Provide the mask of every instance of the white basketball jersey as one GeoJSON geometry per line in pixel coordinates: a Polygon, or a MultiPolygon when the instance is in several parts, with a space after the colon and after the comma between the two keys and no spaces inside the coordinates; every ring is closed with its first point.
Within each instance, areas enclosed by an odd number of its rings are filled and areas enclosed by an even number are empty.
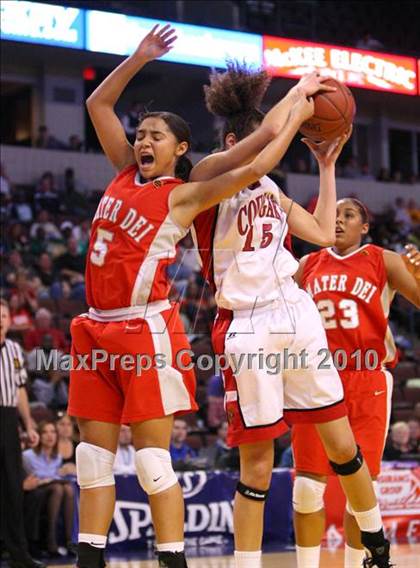
{"type": "Polygon", "coordinates": [[[281,208],[279,187],[268,177],[264,176],[260,181],[201,214],[195,219],[192,234],[200,254],[204,276],[208,279],[213,289],[218,306],[232,310],[248,309],[280,299],[280,285],[297,271],[298,263],[284,246],[284,242],[288,228],[286,214],[281,208]]]}

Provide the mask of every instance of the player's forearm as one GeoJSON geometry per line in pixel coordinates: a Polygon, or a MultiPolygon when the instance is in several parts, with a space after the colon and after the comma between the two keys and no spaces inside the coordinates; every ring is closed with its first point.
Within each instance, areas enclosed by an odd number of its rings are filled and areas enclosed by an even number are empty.
{"type": "Polygon", "coordinates": [[[88,108],[103,105],[114,107],[119,98],[129,82],[143,67],[148,61],[145,59],[135,58],[130,56],[121,63],[117,68],[113,70],[89,97],[86,102],[88,108]]]}
{"type": "Polygon", "coordinates": [[[301,88],[296,85],[286,94],[286,96],[270,109],[264,118],[261,127],[264,128],[270,137],[270,139],[266,139],[266,142],[268,142],[280,133],[280,132],[287,122],[292,107],[299,98],[299,97],[304,96],[301,88]]]}
{"type": "Polygon", "coordinates": [[[289,113],[289,118],[288,120],[280,132],[257,156],[251,163],[250,166],[255,173],[258,179],[265,175],[275,168],[278,163],[283,157],[297,132],[301,123],[299,116],[293,113],[289,113]]]}
{"type": "Polygon", "coordinates": [[[320,166],[320,173],[319,171],[320,180],[319,195],[316,207],[314,211],[313,216],[317,222],[321,231],[326,240],[335,243],[336,211],[336,203],[337,199],[336,192],[335,168],[333,164],[328,166],[320,166]]]}

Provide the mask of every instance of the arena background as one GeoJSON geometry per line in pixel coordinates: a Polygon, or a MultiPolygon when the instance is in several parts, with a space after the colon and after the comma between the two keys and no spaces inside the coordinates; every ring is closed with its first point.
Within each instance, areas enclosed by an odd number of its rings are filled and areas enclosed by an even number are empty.
{"type": "MultiPolygon", "coordinates": [[[[28,388],[34,420],[52,419],[66,408],[68,374],[35,370],[35,349],[68,351],[70,318],[85,310],[83,271],[90,222],[102,193],[115,173],[101,152],[84,104],[85,99],[117,64],[132,51],[154,20],[173,23],[179,36],[178,45],[164,60],[149,64],[129,85],[116,109],[127,125],[139,110],[171,110],[184,116],[191,125],[194,140],[193,161],[216,148],[218,125],[204,108],[203,87],[212,68],[224,69],[226,56],[268,68],[274,77],[263,105],[265,110],[286,93],[300,75],[316,67],[351,86],[357,105],[353,136],[345,148],[337,166],[338,195],[357,195],[368,207],[372,216],[370,240],[401,253],[405,243],[420,244],[420,81],[419,2],[277,2],[268,0],[218,1],[101,1],[40,3],[6,0],[1,3],[1,294],[10,301],[13,323],[9,336],[18,340],[25,349],[30,377],[28,388]]],[[[197,553],[220,552],[232,539],[231,499],[238,462],[233,452],[222,473],[214,472],[205,459],[223,416],[220,388],[210,369],[198,373],[199,414],[188,418],[188,443],[199,455],[178,463],[187,504],[187,542],[197,553]]],[[[395,383],[391,423],[410,422],[413,437],[418,436],[420,415],[420,312],[400,297],[395,298],[390,317],[401,360],[393,372],[395,383]]],[[[420,537],[419,437],[409,452],[396,462],[384,463],[380,497],[389,536],[395,541],[417,543],[420,537]]],[[[174,269],[173,299],[178,299],[195,355],[211,354],[209,334],[215,310],[214,299],[200,276],[189,238],[182,243],[174,269]]],[[[153,538],[148,507],[132,475],[118,478],[119,500],[109,545],[119,554],[150,549],[153,538]]],[[[313,207],[318,185],[315,163],[298,136],[272,176],[289,195],[307,208],[313,207]]],[[[294,542],[291,524],[291,469],[277,470],[266,523],[265,546],[289,546],[294,542]]],[[[342,544],[340,517],[344,501],[336,484],[330,487],[327,541],[332,547],[342,544]]],[[[289,440],[287,435],[278,441],[277,466],[285,463],[289,440]]],[[[297,258],[313,248],[294,239],[293,246],[297,258]]]]}

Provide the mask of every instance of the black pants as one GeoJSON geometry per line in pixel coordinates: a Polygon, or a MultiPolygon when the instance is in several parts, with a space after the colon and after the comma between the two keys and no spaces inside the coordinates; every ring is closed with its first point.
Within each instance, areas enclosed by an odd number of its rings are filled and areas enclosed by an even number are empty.
{"type": "Polygon", "coordinates": [[[27,542],[25,536],[23,509],[23,476],[21,450],[18,429],[18,416],[16,408],[8,407],[0,407],[0,533],[4,546],[14,560],[26,560],[28,556],[27,542]]]}

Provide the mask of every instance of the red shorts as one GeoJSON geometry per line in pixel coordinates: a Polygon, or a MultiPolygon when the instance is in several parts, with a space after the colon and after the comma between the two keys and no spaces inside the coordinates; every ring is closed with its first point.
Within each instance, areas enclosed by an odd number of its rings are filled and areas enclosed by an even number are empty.
{"type": "Polygon", "coordinates": [[[195,411],[198,407],[194,399],[195,391],[195,374],[191,364],[190,348],[177,307],[173,307],[146,319],[132,319],[123,321],[99,322],[84,315],[74,318],[71,325],[72,343],[72,369],[70,373],[70,381],[68,413],[76,417],[112,423],[132,423],[195,411]],[[80,356],[85,356],[85,360],[81,363],[80,356]]]}
{"type": "MultiPolygon", "coordinates": [[[[344,371],[340,372],[345,394],[345,400],[348,410],[349,421],[357,443],[360,447],[365,460],[372,476],[376,477],[380,472],[382,457],[389,425],[393,379],[389,371],[375,370],[373,371],[344,371]]],[[[293,453],[296,470],[321,475],[334,475],[327,456],[315,426],[310,424],[295,424],[292,429],[292,443],[293,453]]]]}

